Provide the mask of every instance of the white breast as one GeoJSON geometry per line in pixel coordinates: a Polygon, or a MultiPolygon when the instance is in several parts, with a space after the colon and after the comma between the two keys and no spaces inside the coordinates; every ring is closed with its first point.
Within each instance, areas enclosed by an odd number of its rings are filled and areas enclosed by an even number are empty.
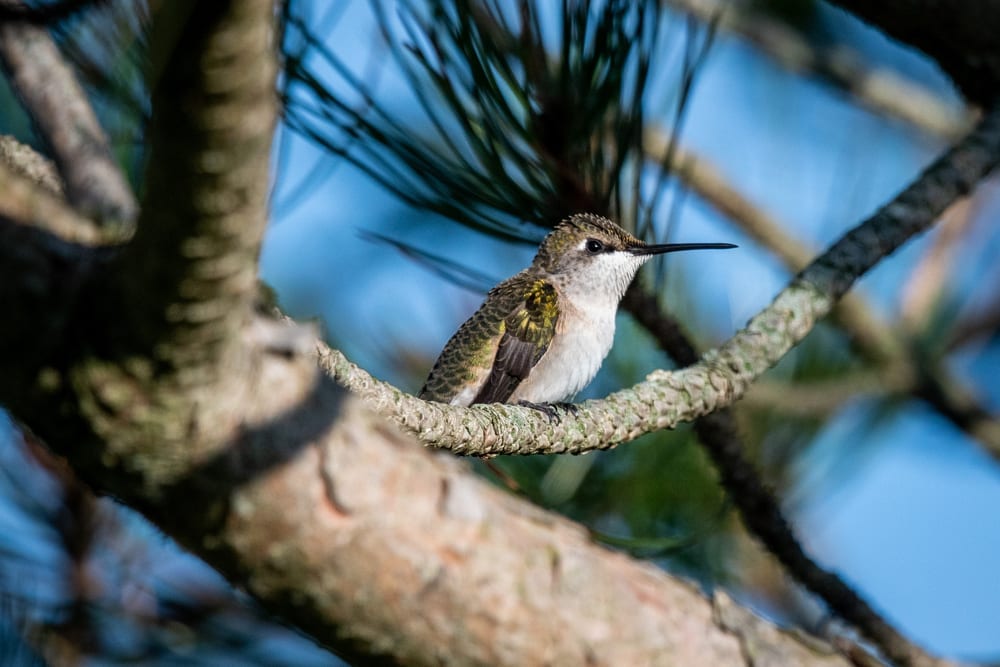
{"type": "Polygon", "coordinates": [[[508,402],[528,401],[534,403],[549,403],[569,400],[593,379],[610,349],[614,338],[617,298],[612,303],[583,300],[575,304],[564,301],[560,304],[561,311],[556,335],[543,356],[526,378],[513,393],[508,402]]]}

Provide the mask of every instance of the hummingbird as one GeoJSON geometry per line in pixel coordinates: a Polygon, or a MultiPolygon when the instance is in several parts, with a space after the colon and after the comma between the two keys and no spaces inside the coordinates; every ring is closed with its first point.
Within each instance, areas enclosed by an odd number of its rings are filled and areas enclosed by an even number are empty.
{"type": "Polygon", "coordinates": [[[736,248],[729,243],[689,243],[647,244],[607,218],[583,212],[561,221],[543,240],[530,266],[491,289],[481,307],[461,326],[444,347],[419,394],[422,399],[462,406],[497,402],[518,403],[545,410],[545,404],[565,402],[587,385],[598,371],[613,342],[617,307],[639,268],[654,255],[687,250],[736,248]]]}

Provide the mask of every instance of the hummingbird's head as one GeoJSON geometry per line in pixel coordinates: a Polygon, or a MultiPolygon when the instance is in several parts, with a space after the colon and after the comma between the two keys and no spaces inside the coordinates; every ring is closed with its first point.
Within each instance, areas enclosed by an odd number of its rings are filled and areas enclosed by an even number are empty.
{"type": "Polygon", "coordinates": [[[648,244],[632,235],[607,218],[595,214],[583,213],[573,215],[559,223],[542,242],[533,264],[560,282],[563,288],[594,295],[605,295],[617,301],[621,298],[640,267],[654,255],[684,250],[735,248],[734,244],[716,243],[670,244],[648,244]]]}

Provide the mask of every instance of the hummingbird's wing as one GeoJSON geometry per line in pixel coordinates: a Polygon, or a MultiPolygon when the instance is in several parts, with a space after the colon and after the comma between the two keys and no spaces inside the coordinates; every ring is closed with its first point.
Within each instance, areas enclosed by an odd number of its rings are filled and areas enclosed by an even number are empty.
{"type": "Polygon", "coordinates": [[[512,311],[504,318],[501,337],[490,373],[471,403],[484,403],[505,402],[543,356],[554,336],[559,314],[557,294],[554,287],[543,279],[536,279],[522,292],[523,298],[517,300],[512,311]]]}
{"type": "Polygon", "coordinates": [[[527,269],[493,288],[480,308],[461,326],[444,347],[419,394],[425,400],[465,405],[475,402],[498,402],[507,400],[532,367],[544,353],[554,334],[558,315],[555,288],[527,269]]]}

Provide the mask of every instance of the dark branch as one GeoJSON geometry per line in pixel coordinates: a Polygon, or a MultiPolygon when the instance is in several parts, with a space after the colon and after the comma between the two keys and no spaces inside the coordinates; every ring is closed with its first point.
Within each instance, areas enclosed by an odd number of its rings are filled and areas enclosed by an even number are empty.
{"type": "MultiPolygon", "coordinates": [[[[694,428],[700,442],[710,456],[719,473],[721,484],[738,509],[748,530],[780,561],[797,581],[824,601],[829,609],[854,626],[886,655],[902,665],[934,664],[933,659],[893,627],[837,575],[822,568],[805,553],[773,494],[744,454],[747,448],[741,437],[732,411],[727,407],[695,420],[694,428]]],[[[675,321],[662,312],[655,297],[635,282],[622,304],[657,340],[661,347],[680,365],[686,366],[698,363],[699,355],[675,321]]]]}

